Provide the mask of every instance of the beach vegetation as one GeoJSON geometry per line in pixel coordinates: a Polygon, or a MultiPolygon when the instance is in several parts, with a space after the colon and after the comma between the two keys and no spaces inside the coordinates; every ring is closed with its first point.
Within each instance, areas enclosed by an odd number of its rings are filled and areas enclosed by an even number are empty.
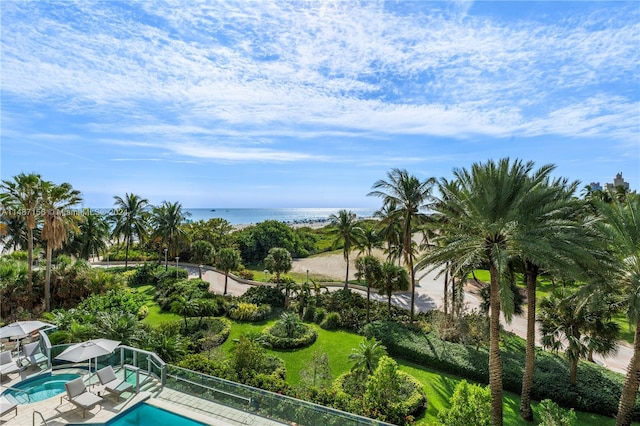
{"type": "Polygon", "coordinates": [[[179,255],[182,248],[187,248],[189,242],[186,230],[181,226],[192,213],[183,210],[181,203],[175,202],[163,201],[161,205],[152,207],[149,218],[150,232],[150,240],[156,248],[156,251],[160,257],[166,247],[168,251],[168,257],[173,258],[179,255]]]}
{"type": "Polygon", "coordinates": [[[421,225],[425,222],[427,217],[424,211],[428,204],[433,201],[432,191],[435,184],[435,179],[431,178],[421,181],[416,177],[409,174],[407,170],[394,168],[387,173],[387,180],[381,179],[375,182],[369,195],[381,198],[384,206],[388,207],[388,216],[386,220],[397,223],[401,230],[399,245],[401,254],[410,274],[411,293],[410,312],[410,318],[413,322],[415,315],[415,270],[414,265],[416,257],[416,249],[413,234],[416,227],[421,225]]]}
{"type": "Polygon", "coordinates": [[[132,193],[126,193],[124,197],[114,196],[114,208],[108,218],[113,225],[111,237],[119,242],[123,239],[125,246],[125,268],[128,268],[129,254],[129,249],[134,241],[144,242],[148,236],[149,230],[149,225],[148,220],[149,214],[148,209],[150,205],[148,200],[132,193]]]}
{"type": "Polygon", "coordinates": [[[361,231],[357,224],[356,216],[353,212],[342,209],[337,214],[332,214],[329,218],[331,232],[334,237],[333,244],[334,249],[341,245],[343,254],[346,264],[345,284],[343,288],[348,289],[349,277],[349,262],[350,252],[356,248],[356,242],[357,236],[361,231]]]}

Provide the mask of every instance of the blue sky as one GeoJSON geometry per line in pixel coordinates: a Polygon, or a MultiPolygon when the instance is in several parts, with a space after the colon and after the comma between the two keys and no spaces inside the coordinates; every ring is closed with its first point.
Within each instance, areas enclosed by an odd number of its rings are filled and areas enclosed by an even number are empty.
{"type": "Polygon", "coordinates": [[[403,168],[420,177],[451,177],[453,168],[507,156],[557,166],[556,175],[587,183],[593,181],[610,182],[619,171],[635,190],[640,187],[640,2],[630,2],[304,1],[132,2],[2,1],[1,7],[1,178],[6,179],[20,172],[36,172],[57,183],[68,182],[83,193],[86,207],[111,207],[114,196],[134,192],[156,203],[179,200],[186,207],[378,207],[379,199],[366,196],[373,183],[394,167],[403,168]]]}

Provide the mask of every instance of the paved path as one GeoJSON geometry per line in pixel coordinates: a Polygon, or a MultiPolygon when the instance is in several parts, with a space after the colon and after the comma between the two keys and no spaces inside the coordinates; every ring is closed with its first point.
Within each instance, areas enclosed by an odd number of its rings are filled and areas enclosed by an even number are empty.
{"type": "MultiPolygon", "coordinates": [[[[443,304],[443,277],[438,277],[436,272],[426,273],[422,272],[418,274],[419,283],[416,289],[415,303],[417,311],[426,311],[441,308],[443,304]]],[[[633,353],[633,348],[624,342],[618,346],[618,354],[605,358],[599,355],[594,355],[594,360],[600,364],[614,371],[626,374],[626,369],[633,353]]],[[[526,328],[527,324],[526,313],[522,316],[515,316],[509,325],[502,316],[502,323],[505,330],[512,332],[521,337],[526,338],[526,328]]],[[[224,288],[224,275],[212,270],[204,272],[203,278],[210,283],[210,290],[221,295],[224,288]]],[[[242,295],[250,286],[237,281],[230,276],[228,282],[228,294],[236,296],[242,295]]],[[[411,292],[405,292],[392,295],[392,303],[406,309],[410,309],[411,292]]],[[[465,291],[464,300],[469,309],[479,308],[481,300],[479,296],[470,291],[465,291]]],[[[371,295],[373,299],[386,302],[387,298],[372,291],[371,295]]],[[[188,268],[191,277],[198,277],[198,268],[188,268]]],[[[538,325],[536,336],[537,338],[536,344],[541,347],[541,333],[538,325]]],[[[341,289],[342,285],[328,288],[331,292],[341,289]]],[[[351,289],[365,295],[365,291],[351,289]]]]}
{"type": "MultiPolygon", "coordinates": [[[[419,283],[416,287],[416,311],[426,311],[443,307],[443,277],[437,277],[437,273],[433,272],[429,273],[418,272],[419,283]]],[[[594,355],[594,360],[599,363],[614,371],[626,374],[626,370],[633,353],[632,347],[625,342],[621,342],[618,346],[618,351],[615,355],[605,358],[599,355],[594,355]]],[[[210,283],[209,290],[218,294],[222,294],[224,289],[224,275],[212,269],[204,268],[202,278],[210,283]]],[[[526,338],[526,314],[522,316],[514,316],[512,322],[508,325],[503,317],[501,321],[505,330],[510,331],[521,337],[526,338]]],[[[238,296],[242,295],[251,286],[240,282],[229,276],[227,292],[231,295],[238,296]]],[[[392,295],[392,303],[403,308],[410,309],[411,292],[405,292],[392,295]]],[[[471,291],[465,291],[464,300],[470,310],[480,306],[480,298],[471,291]]],[[[199,276],[198,267],[191,265],[179,265],[188,271],[190,277],[195,278],[199,276]]],[[[372,291],[372,298],[386,302],[387,298],[372,291]]],[[[536,334],[537,339],[536,344],[541,347],[541,334],[538,326],[536,334]]],[[[341,289],[343,285],[328,288],[332,291],[341,289]]],[[[366,296],[366,291],[353,290],[366,296]]]]}

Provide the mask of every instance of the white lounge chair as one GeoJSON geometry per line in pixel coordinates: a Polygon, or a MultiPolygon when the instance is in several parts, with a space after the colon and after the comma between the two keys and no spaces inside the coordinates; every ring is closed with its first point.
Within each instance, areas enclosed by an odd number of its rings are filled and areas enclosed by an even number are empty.
{"type": "Polygon", "coordinates": [[[121,394],[132,389],[133,385],[129,383],[124,380],[118,379],[112,367],[111,366],[107,366],[97,371],[97,374],[101,384],[105,387],[105,390],[116,395],[117,395],[119,401],[121,394]]]}
{"type": "Polygon", "coordinates": [[[20,371],[20,368],[15,360],[11,357],[11,351],[4,351],[0,353],[0,376],[18,372],[20,371]]]}
{"type": "Polygon", "coordinates": [[[90,410],[100,403],[100,409],[102,409],[103,398],[94,394],[86,389],[86,386],[82,378],[77,378],[64,384],[65,386],[68,400],[78,407],[82,409],[83,417],[84,419],[85,417],[86,410],[90,410]]]}
{"type": "Polygon", "coordinates": [[[48,362],[47,356],[42,353],[40,343],[39,341],[38,341],[23,345],[23,351],[24,359],[22,362],[23,366],[26,360],[26,366],[37,365],[48,362]]]}
{"type": "Polygon", "coordinates": [[[8,413],[12,411],[15,411],[15,416],[17,416],[17,405],[19,405],[15,402],[8,401],[6,398],[2,397],[1,399],[0,397],[0,417],[1,417],[8,413]]]}

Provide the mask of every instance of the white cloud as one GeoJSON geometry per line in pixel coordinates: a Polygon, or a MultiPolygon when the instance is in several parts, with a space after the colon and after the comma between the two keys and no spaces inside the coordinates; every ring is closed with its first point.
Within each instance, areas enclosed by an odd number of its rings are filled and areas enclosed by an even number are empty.
{"type": "Polygon", "coordinates": [[[183,2],[143,2],[131,5],[132,11],[125,11],[116,3],[83,2],[67,4],[14,3],[3,12],[2,47],[2,88],[9,97],[49,103],[70,114],[86,114],[106,127],[134,135],[146,132],[178,141],[169,148],[181,155],[223,160],[298,161],[316,157],[285,148],[269,150],[247,147],[237,150],[184,142],[185,136],[204,137],[216,135],[248,144],[250,138],[346,136],[403,134],[462,137],[477,135],[501,137],[518,133],[524,136],[555,135],[612,136],[624,142],[637,137],[637,93],[627,87],[638,78],[638,40],[640,33],[636,10],[608,10],[571,17],[562,22],[510,21],[473,16],[470,2],[453,2],[453,13],[404,13],[389,10],[384,3],[322,2],[220,2],[210,4],[183,2]]]}

